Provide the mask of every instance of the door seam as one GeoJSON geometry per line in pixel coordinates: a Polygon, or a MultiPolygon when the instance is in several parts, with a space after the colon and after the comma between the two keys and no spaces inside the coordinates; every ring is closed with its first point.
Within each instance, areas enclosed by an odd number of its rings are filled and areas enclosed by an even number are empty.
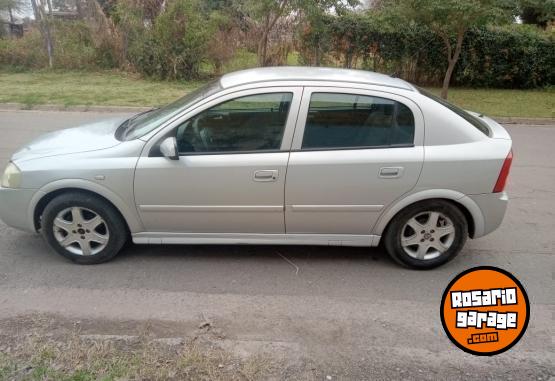
{"type": "Polygon", "coordinates": [[[283,216],[284,230],[284,234],[287,234],[287,222],[286,218],[287,206],[286,202],[287,182],[287,175],[291,156],[292,146],[295,140],[296,132],[297,130],[298,120],[302,106],[303,99],[305,91],[305,86],[302,86],[301,97],[298,105],[292,137],[291,144],[288,151],[288,156],[285,171],[284,183],[283,194],[283,216]]]}

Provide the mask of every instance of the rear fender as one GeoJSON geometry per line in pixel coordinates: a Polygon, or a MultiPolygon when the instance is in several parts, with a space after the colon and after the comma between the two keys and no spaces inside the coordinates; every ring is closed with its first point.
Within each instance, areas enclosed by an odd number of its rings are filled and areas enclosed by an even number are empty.
{"type": "Polygon", "coordinates": [[[435,190],[426,190],[414,192],[396,201],[385,210],[378,219],[371,232],[373,235],[381,236],[389,223],[397,213],[409,205],[422,201],[432,199],[445,199],[453,201],[465,207],[473,219],[474,227],[474,236],[477,237],[484,235],[485,221],[483,214],[477,204],[469,197],[457,191],[446,189],[439,189],[435,190]]]}

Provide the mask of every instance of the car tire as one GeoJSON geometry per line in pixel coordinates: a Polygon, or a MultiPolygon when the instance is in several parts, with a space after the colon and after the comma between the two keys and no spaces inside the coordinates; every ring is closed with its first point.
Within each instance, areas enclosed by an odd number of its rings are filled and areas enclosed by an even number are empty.
{"type": "Polygon", "coordinates": [[[44,209],[41,220],[41,232],[46,241],[56,252],[78,264],[97,264],[105,262],[116,256],[127,240],[127,234],[126,223],[120,214],[112,205],[102,198],[83,192],[69,192],[60,195],[51,200],[44,209]]]}
{"type": "Polygon", "coordinates": [[[384,240],[385,247],[390,256],[401,265],[415,269],[430,269],[441,265],[453,259],[462,249],[468,236],[468,226],[466,218],[459,208],[450,202],[441,200],[429,200],[408,206],[397,214],[390,223],[386,230],[384,240]]]}

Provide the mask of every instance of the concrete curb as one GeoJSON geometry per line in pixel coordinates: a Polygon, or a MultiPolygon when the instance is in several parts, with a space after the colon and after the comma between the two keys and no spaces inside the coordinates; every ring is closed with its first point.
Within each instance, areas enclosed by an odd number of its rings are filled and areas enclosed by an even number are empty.
{"type": "Polygon", "coordinates": [[[534,125],[555,125],[555,118],[532,118],[510,117],[491,117],[496,121],[501,124],[513,124],[534,125]]]}
{"type": "MultiPolygon", "coordinates": [[[[89,112],[122,113],[136,113],[148,110],[152,107],[117,106],[74,106],[52,105],[47,104],[39,105],[27,105],[19,103],[0,103],[0,111],[16,111],[20,110],[43,111],[89,112]]],[[[533,118],[511,117],[493,117],[499,124],[513,124],[536,125],[555,125],[555,118],[533,118]]]]}
{"type": "Polygon", "coordinates": [[[0,103],[0,111],[17,111],[21,110],[26,111],[51,111],[74,112],[94,112],[117,113],[129,113],[145,111],[153,107],[118,106],[103,106],[83,105],[69,106],[45,104],[39,105],[29,105],[18,103],[0,103]]]}

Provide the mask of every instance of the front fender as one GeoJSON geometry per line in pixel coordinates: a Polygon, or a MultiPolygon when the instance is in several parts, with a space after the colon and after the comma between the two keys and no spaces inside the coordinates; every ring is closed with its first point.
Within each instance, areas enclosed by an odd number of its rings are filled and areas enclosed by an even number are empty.
{"type": "Polygon", "coordinates": [[[457,191],[446,189],[435,189],[433,190],[422,190],[414,192],[399,199],[388,207],[380,216],[371,231],[373,235],[381,236],[391,219],[400,211],[406,207],[417,202],[432,199],[447,199],[456,202],[466,208],[472,217],[474,225],[474,237],[479,237],[484,235],[485,225],[485,219],[481,210],[477,204],[469,197],[457,191]]]}
{"type": "Polygon", "coordinates": [[[127,223],[131,233],[144,231],[143,226],[133,202],[133,200],[130,205],[121,198],[118,194],[107,188],[97,183],[88,180],[80,179],[65,179],[52,182],[45,185],[38,190],[30,201],[28,209],[28,219],[34,226],[34,213],[38,204],[43,197],[55,191],[66,189],[75,189],[88,191],[100,195],[112,203],[119,211],[127,223]]]}

